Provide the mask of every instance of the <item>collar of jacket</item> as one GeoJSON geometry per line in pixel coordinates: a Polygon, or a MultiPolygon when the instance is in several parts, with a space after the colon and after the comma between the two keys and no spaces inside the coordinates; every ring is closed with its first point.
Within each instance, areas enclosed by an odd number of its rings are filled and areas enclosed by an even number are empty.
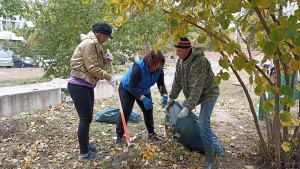
{"type": "Polygon", "coordinates": [[[203,48],[197,47],[192,47],[191,49],[192,51],[190,55],[187,60],[184,61],[182,58],[182,62],[186,63],[184,64],[189,63],[193,61],[195,57],[204,57],[204,52],[203,48]]]}
{"type": "Polygon", "coordinates": [[[87,34],[81,34],[80,37],[81,41],[83,41],[87,39],[89,39],[93,40],[96,46],[97,52],[101,52],[102,51],[102,47],[94,33],[94,32],[91,31],[87,34]]]}

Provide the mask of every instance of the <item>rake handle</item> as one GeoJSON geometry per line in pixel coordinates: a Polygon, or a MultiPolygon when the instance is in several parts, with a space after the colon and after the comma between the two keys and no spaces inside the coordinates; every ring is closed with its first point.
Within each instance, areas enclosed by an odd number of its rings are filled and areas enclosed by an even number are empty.
{"type": "MultiPolygon", "coordinates": [[[[126,140],[129,148],[130,144],[130,137],[128,133],[126,122],[125,117],[124,115],[122,106],[119,93],[117,88],[116,93],[116,97],[117,97],[120,110],[121,117],[122,121],[125,134],[126,140]]],[[[110,63],[112,71],[112,75],[114,75],[114,69],[111,61],[110,63]]]]}

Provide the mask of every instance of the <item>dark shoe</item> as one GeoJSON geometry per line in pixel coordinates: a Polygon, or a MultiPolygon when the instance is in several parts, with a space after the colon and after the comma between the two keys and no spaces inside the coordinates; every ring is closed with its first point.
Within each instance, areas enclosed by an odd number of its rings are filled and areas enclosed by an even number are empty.
{"type": "Polygon", "coordinates": [[[90,144],[88,147],[88,149],[90,152],[94,152],[94,153],[99,151],[102,149],[99,147],[97,147],[90,144]]]}
{"type": "Polygon", "coordinates": [[[121,137],[117,137],[116,144],[115,142],[115,147],[121,147],[122,145],[122,138],[121,137]]]}
{"type": "Polygon", "coordinates": [[[85,154],[80,154],[79,159],[82,160],[100,160],[100,157],[95,154],[95,153],[90,151],[89,153],[85,154]]]}
{"type": "Polygon", "coordinates": [[[149,133],[148,135],[148,139],[151,140],[161,140],[161,137],[159,136],[154,132],[153,133],[149,133]]]}
{"type": "Polygon", "coordinates": [[[214,153],[214,146],[213,144],[211,145],[206,145],[205,148],[205,157],[206,159],[204,169],[213,169],[215,168],[214,153]]]}

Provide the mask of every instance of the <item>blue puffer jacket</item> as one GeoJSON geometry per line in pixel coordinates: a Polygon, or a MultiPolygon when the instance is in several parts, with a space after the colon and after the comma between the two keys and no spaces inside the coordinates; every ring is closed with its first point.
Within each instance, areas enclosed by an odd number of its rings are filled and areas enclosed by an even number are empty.
{"type": "MultiPolygon", "coordinates": [[[[157,81],[159,77],[162,72],[162,68],[160,68],[153,74],[150,73],[150,71],[143,60],[140,60],[136,62],[135,61],[134,65],[138,65],[141,71],[142,77],[141,76],[141,80],[138,84],[138,89],[141,94],[144,95],[148,94],[150,91],[151,86],[153,86],[157,81]]],[[[121,81],[122,81],[123,88],[128,91],[128,86],[131,79],[130,78],[132,71],[132,66],[129,71],[123,76],[121,81]]]]}

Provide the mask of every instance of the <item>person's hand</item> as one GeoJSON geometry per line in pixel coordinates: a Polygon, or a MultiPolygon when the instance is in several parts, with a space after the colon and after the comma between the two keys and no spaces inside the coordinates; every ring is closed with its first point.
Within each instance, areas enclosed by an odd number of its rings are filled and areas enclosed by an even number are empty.
{"type": "Polygon", "coordinates": [[[162,102],[163,107],[165,107],[168,101],[168,96],[164,95],[162,98],[161,102],[162,102]]]}
{"type": "Polygon", "coordinates": [[[174,99],[169,99],[169,100],[165,106],[165,108],[167,108],[171,106],[173,106],[174,102],[174,99]]]}
{"type": "Polygon", "coordinates": [[[111,62],[113,62],[114,58],[113,56],[109,51],[108,49],[107,52],[104,56],[105,58],[111,62]]]}
{"type": "Polygon", "coordinates": [[[154,109],[153,108],[153,103],[149,98],[145,97],[142,99],[142,101],[146,110],[154,109]]]}
{"type": "Polygon", "coordinates": [[[109,81],[108,81],[110,85],[114,88],[114,93],[117,89],[117,80],[113,75],[109,81]]]}
{"type": "Polygon", "coordinates": [[[179,115],[178,114],[178,118],[183,118],[187,116],[188,116],[189,112],[189,109],[185,107],[181,110],[181,111],[179,115]]]}

